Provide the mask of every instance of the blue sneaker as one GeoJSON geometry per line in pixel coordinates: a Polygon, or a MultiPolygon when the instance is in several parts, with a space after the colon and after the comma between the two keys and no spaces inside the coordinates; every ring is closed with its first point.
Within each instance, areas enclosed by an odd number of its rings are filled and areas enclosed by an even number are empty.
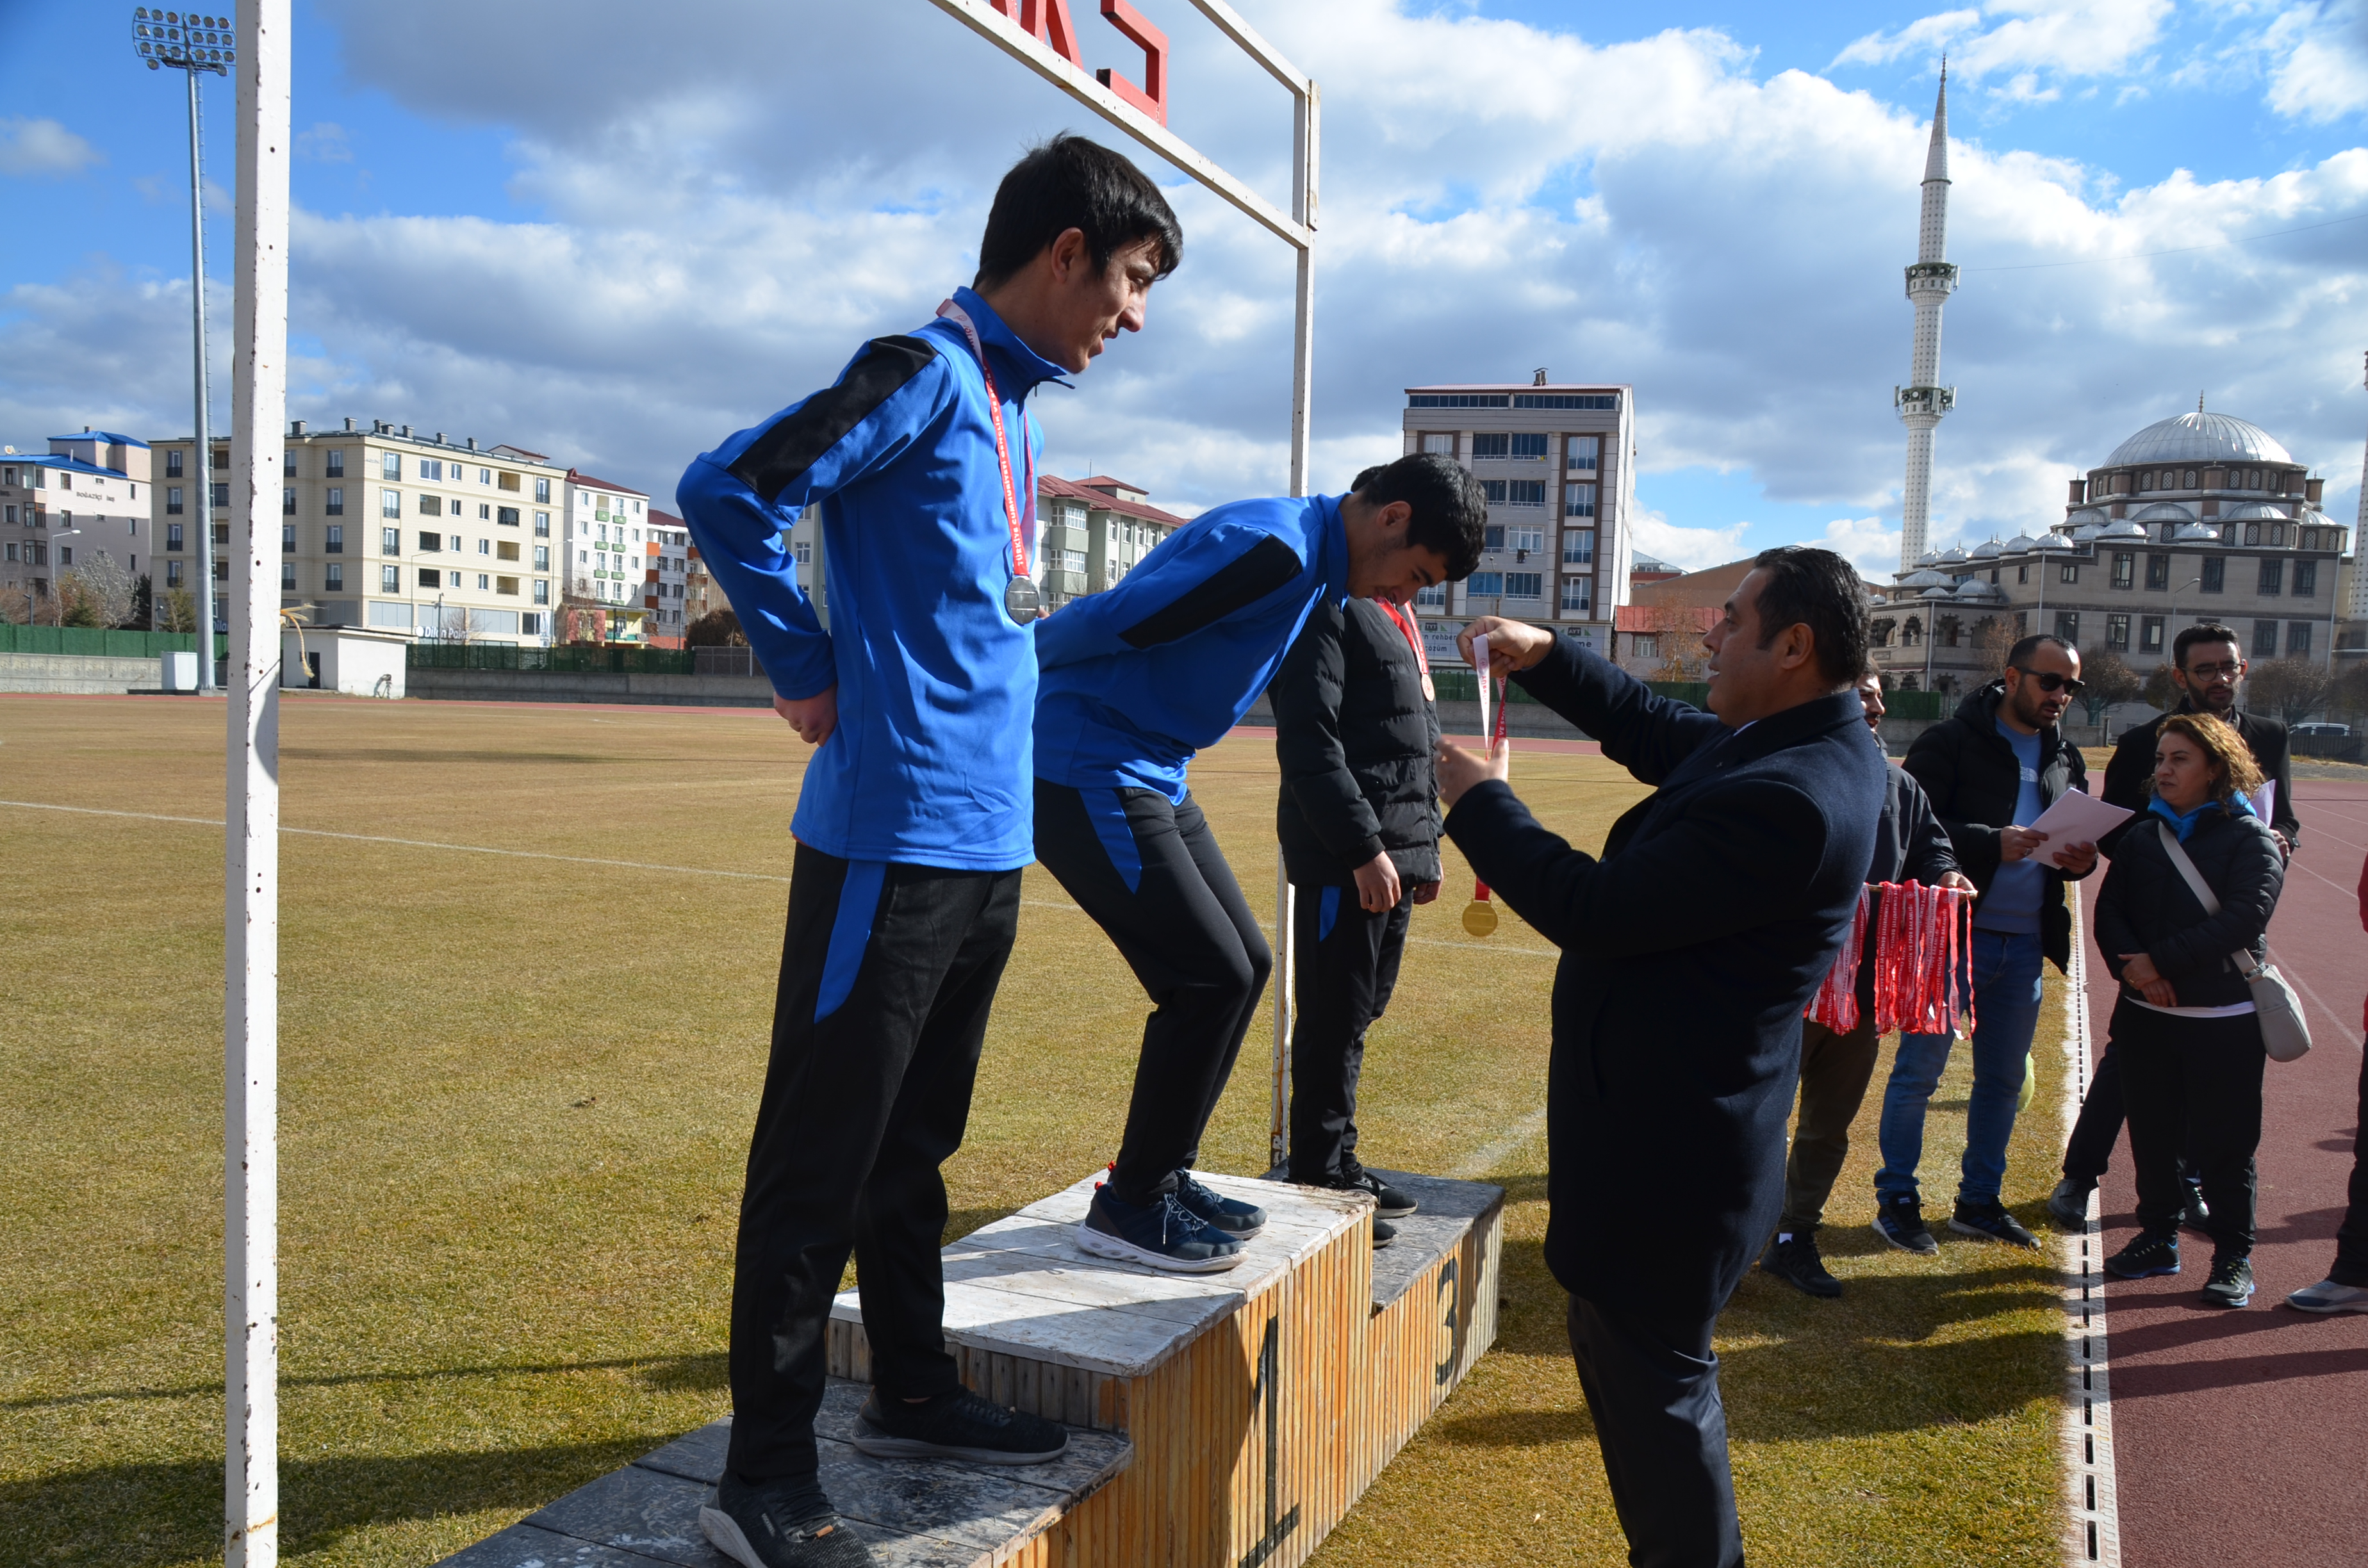
{"type": "Polygon", "coordinates": [[[1242,1260],[1242,1244],[1208,1225],[1179,1202],[1174,1194],[1159,1194],[1151,1204],[1139,1206],[1117,1198],[1106,1185],[1098,1184],[1087,1216],[1077,1231],[1077,1246],[1089,1255],[1179,1273],[1212,1273],[1233,1268],[1242,1260]]]}
{"type": "Polygon", "coordinates": [[[1184,1208],[1206,1224],[1236,1240],[1246,1240],[1257,1234],[1267,1221],[1265,1210],[1246,1201],[1224,1197],[1198,1181],[1190,1171],[1179,1171],[1176,1199],[1184,1208]]]}
{"type": "Polygon", "coordinates": [[[1934,1256],[1939,1246],[1921,1216],[1919,1198],[1909,1193],[1880,1202],[1872,1229],[1890,1245],[1920,1256],[1934,1256]]]}
{"type": "Polygon", "coordinates": [[[2178,1233],[2174,1231],[2169,1233],[2150,1233],[2142,1232],[2122,1250],[2105,1260],[2102,1267],[2109,1273],[2124,1279],[2176,1275],[2180,1271],[2178,1233]]]}

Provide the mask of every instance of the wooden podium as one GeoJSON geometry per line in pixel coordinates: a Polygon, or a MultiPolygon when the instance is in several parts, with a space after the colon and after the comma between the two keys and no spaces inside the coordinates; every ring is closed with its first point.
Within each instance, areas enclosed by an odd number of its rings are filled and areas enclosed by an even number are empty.
{"type": "MultiPolygon", "coordinates": [[[[870,1361],[854,1292],[836,1301],[826,1343],[832,1385],[820,1422],[825,1488],[885,1564],[1084,1568],[1141,1564],[1287,1568],[1304,1561],[1495,1338],[1503,1192],[1493,1186],[1383,1173],[1421,1204],[1387,1251],[1370,1246],[1370,1199],[1262,1180],[1201,1176],[1211,1187],[1266,1207],[1269,1223],[1229,1273],[1182,1277],[1114,1264],[1078,1252],[1073,1238],[1097,1178],[1087,1178],[946,1247],[946,1331],[966,1383],[986,1396],[1070,1425],[1070,1452],[1046,1467],[1005,1467],[869,1460],[844,1443],[863,1396],[870,1361]]],[[[651,1562],[723,1568],[699,1533],[697,1509],[721,1469],[728,1419],[689,1435],[448,1561],[452,1568],[637,1568],[651,1562]]]]}

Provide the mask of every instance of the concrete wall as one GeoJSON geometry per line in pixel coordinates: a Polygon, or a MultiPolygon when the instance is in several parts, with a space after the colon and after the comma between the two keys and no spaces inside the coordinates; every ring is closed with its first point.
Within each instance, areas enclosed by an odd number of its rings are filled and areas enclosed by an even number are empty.
{"type": "Polygon", "coordinates": [[[762,676],[734,676],[412,668],[406,672],[409,697],[447,700],[602,703],[689,706],[771,707],[773,693],[769,682],[762,676]]]}
{"type": "Polygon", "coordinates": [[[120,695],[134,688],[156,690],[162,683],[161,663],[156,658],[122,658],[62,654],[0,653],[0,691],[88,695],[120,695]]]}

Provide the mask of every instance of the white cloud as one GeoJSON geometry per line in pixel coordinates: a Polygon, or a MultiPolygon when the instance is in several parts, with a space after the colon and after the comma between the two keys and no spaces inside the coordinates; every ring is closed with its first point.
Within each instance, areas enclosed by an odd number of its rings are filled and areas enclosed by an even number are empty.
{"type": "Polygon", "coordinates": [[[1830,63],[1873,65],[1888,63],[1905,56],[1935,53],[1960,38],[1975,31],[1981,24],[1981,11],[1969,7],[1922,17],[1893,34],[1869,33],[1844,48],[1830,63]]]}
{"type": "Polygon", "coordinates": [[[2283,43],[2292,47],[2270,72],[2268,99],[2281,116],[2322,125],[2368,109],[2368,2],[2351,0],[2349,4],[2299,6],[2283,13],[2264,34],[2264,46],[2273,51],[2283,43]]]}
{"type": "Polygon", "coordinates": [[[324,121],[316,123],[292,139],[291,147],[294,155],[323,163],[353,163],[354,156],[347,131],[338,124],[324,121]]]}
{"type": "Polygon", "coordinates": [[[2157,43],[2174,9],[2171,0],[1994,0],[1979,9],[1958,9],[1926,17],[1892,34],[1871,33],[1849,45],[1836,58],[1833,64],[1884,64],[1906,56],[1948,53],[1952,73],[1970,81],[2006,75],[2008,96],[2026,99],[2053,97],[2037,87],[2037,73],[2043,70],[2073,76],[2118,75],[2157,43]]]}
{"type": "Polygon", "coordinates": [[[73,176],[90,166],[106,162],[105,156],[84,139],[53,119],[0,116],[0,176],[73,176]]]}
{"type": "Polygon", "coordinates": [[[1662,513],[1642,508],[1631,518],[1637,554],[1694,572],[1734,561],[1745,553],[1743,537],[1752,525],[1747,520],[1718,528],[1689,528],[1670,524],[1662,513]]]}
{"type": "Polygon", "coordinates": [[[1867,579],[1887,583],[1898,565],[1902,531],[1897,528],[1888,526],[1878,517],[1836,518],[1815,539],[1800,541],[1833,551],[1850,562],[1867,579]]]}

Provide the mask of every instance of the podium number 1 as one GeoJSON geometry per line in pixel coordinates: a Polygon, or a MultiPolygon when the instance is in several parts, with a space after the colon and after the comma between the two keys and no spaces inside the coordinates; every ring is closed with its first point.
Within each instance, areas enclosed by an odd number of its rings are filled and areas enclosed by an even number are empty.
{"type": "Polygon", "coordinates": [[[1259,1568],[1298,1526],[1301,1510],[1296,1505],[1278,1518],[1279,1496],[1279,1319],[1269,1319],[1258,1360],[1258,1372],[1251,1392],[1253,1409],[1263,1404],[1265,1435],[1265,1532],[1240,1562],[1240,1568],[1259,1568]]]}

